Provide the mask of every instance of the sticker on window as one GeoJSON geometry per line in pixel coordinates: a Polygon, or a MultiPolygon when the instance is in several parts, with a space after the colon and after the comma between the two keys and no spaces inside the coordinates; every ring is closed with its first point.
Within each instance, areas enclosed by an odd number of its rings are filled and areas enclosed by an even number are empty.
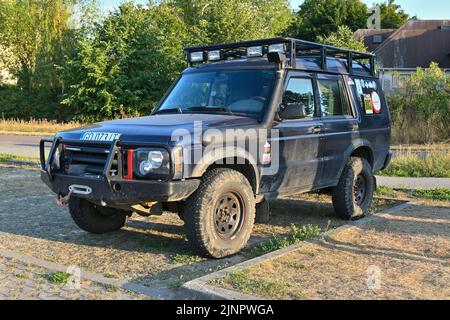
{"type": "Polygon", "coordinates": [[[361,84],[362,80],[358,79],[356,79],[356,83],[357,91],[359,95],[363,95],[364,94],[363,89],[361,84]]]}
{"type": "Polygon", "coordinates": [[[372,101],[371,96],[370,94],[366,94],[362,97],[364,97],[364,105],[365,113],[368,114],[373,114],[374,112],[374,110],[372,106],[372,101]]]}
{"type": "Polygon", "coordinates": [[[382,106],[381,105],[381,100],[377,92],[373,91],[371,95],[371,104],[372,108],[375,113],[379,114],[381,111],[382,106]]]}

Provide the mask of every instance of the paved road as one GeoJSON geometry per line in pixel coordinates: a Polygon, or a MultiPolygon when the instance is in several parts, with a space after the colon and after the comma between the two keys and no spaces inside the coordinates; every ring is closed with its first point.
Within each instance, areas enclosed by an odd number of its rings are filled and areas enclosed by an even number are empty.
{"type": "Polygon", "coordinates": [[[0,153],[18,155],[32,157],[39,157],[39,142],[42,137],[34,136],[30,136],[8,135],[0,135],[0,153]]]}
{"type": "Polygon", "coordinates": [[[439,188],[450,188],[450,178],[413,178],[391,177],[377,177],[377,184],[381,186],[385,186],[393,188],[409,189],[410,190],[423,189],[427,190],[439,188]]]}

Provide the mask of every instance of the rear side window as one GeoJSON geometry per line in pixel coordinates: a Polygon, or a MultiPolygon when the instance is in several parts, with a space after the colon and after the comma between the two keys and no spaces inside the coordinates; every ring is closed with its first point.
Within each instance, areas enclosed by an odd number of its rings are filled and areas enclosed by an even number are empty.
{"type": "Polygon", "coordinates": [[[319,79],[318,82],[319,93],[321,112],[323,117],[342,116],[352,116],[350,104],[342,81],[329,79],[319,79]]]}
{"type": "Polygon", "coordinates": [[[315,112],[314,103],[314,98],[313,83],[311,79],[303,78],[290,78],[289,82],[283,97],[282,105],[286,106],[290,104],[300,104],[305,106],[308,117],[313,117],[315,112]]]}

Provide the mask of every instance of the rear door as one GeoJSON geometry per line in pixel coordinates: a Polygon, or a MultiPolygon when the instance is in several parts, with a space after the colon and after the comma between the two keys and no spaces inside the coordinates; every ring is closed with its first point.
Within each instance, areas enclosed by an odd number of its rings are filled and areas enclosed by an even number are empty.
{"type": "Polygon", "coordinates": [[[338,181],[340,170],[344,164],[346,152],[351,145],[354,135],[358,133],[359,123],[357,115],[350,102],[348,89],[342,76],[334,75],[318,75],[317,81],[321,118],[324,127],[322,145],[323,143],[323,158],[324,164],[322,172],[322,179],[325,185],[333,185],[338,181]]]}
{"type": "Polygon", "coordinates": [[[279,130],[279,168],[278,172],[274,177],[271,192],[277,192],[287,193],[302,190],[311,189],[320,184],[319,175],[322,168],[320,144],[320,136],[323,129],[323,125],[319,115],[315,97],[317,94],[313,75],[302,73],[292,72],[288,74],[282,102],[280,108],[291,103],[305,105],[307,111],[308,117],[304,119],[284,120],[277,124],[273,129],[279,130]]]}

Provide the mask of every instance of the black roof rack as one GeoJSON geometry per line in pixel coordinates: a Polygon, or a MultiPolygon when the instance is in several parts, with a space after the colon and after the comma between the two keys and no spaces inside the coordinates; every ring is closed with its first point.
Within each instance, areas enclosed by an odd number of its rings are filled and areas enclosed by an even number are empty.
{"type": "Polygon", "coordinates": [[[327,58],[331,57],[336,58],[342,58],[347,60],[347,68],[349,73],[353,75],[353,61],[362,62],[368,59],[371,74],[375,76],[375,55],[368,53],[364,53],[323,44],[302,40],[291,38],[273,38],[269,39],[265,39],[215,45],[190,47],[184,49],[187,55],[188,64],[191,66],[197,62],[191,61],[191,53],[196,52],[202,52],[204,59],[200,63],[208,61],[208,52],[213,51],[220,51],[220,58],[211,62],[236,59],[247,59],[247,48],[261,46],[263,55],[269,53],[269,45],[284,44],[284,49],[286,57],[286,61],[287,67],[296,68],[297,58],[308,57],[314,57],[320,59],[320,68],[327,71],[327,58]]]}

